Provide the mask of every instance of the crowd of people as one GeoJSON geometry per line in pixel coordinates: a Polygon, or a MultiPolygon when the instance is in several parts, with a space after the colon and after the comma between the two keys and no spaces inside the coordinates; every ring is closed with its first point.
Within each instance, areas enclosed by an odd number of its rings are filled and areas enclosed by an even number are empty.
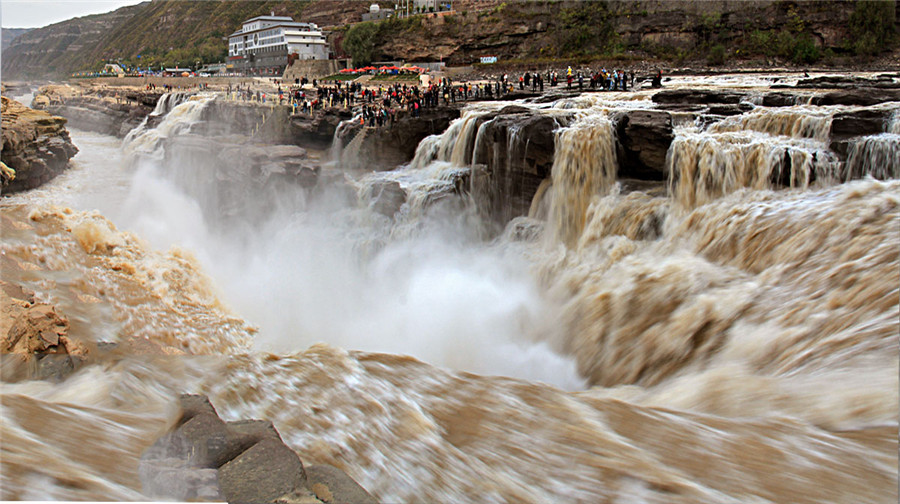
{"type": "MultiPolygon", "coordinates": [[[[463,101],[501,99],[516,92],[516,85],[509,73],[474,82],[454,82],[446,77],[423,86],[401,82],[368,86],[355,82],[307,80],[306,76],[285,87],[284,81],[272,80],[276,91],[260,89],[253,90],[249,84],[227,85],[227,92],[233,99],[263,103],[292,106],[292,114],[309,115],[326,108],[356,109],[362,124],[374,127],[393,126],[399,116],[409,115],[419,117],[422,110],[463,101]]],[[[567,89],[584,89],[614,91],[624,91],[633,90],[636,83],[635,73],[617,69],[575,70],[570,66],[561,72],[550,70],[542,73],[526,71],[518,77],[518,91],[523,92],[543,93],[546,84],[551,87],[559,86],[564,81],[567,89]]],[[[658,85],[661,71],[652,77],[654,85],[658,85]]]]}

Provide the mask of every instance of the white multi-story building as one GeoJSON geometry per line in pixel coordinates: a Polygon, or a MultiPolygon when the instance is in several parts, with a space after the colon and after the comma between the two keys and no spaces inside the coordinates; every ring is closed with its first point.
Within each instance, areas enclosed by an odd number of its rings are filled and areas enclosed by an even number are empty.
{"type": "Polygon", "coordinates": [[[294,22],[291,17],[269,15],[255,17],[244,22],[241,29],[229,36],[228,60],[234,70],[248,74],[271,75],[281,75],[288,63],[288,55],[295,54],[298,59],[328,59],[329,53],[326,38],[314,23],[294,22]]]}

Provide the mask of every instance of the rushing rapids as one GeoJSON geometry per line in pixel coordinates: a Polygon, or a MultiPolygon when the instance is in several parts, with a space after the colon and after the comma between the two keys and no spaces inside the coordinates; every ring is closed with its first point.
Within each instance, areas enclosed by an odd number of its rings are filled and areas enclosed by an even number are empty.
{"type": "MultiPolygon", "coordinates": [[[[499,102],[470,105],[444,133],[424,139],[411,163],[386,172],[341,171],[358,138],[337,146],[314,189],[286,181],[271,159],[256,170],[244,144],[223,154],[221,141],[200,134],[201,113],[216,97],[164,97],[151,119],[122,140],[73,130],[80,151],[72,169],[47,187],[3,199],[3,279],[28,286],[68,316],[71,334],[92,344],[89,361],[62,383],[16,379],[3,385],[0,499],[144,500],[137,468],[140,455],[176,419],[175,402],[181,392],[206,393],[224,419],[268,418],[305,463],[336,464],[383,502],[896,502],[900,348],[900,189],[896,111],[882,133],[852,141],[843,160],[829,145],[832,118],[854,107],[799,104],[771,110],[752,97],[749,112],[724,119],[675,112],[674,139],[654,181],[620,181],[616,125],[624,111],[657,110],[649,91],[570,96],[549,102],[499,102]],[[501,234],[486,207],[518,192],[530,194],[531,211],[509,221],[501,234]],[[552,169],[545,174],[528,128],[549,116],[553,129],[552,169]],[[510,181],[518,165],[533,169],[541,184],[510,181]]],[[[771,81],[698,78],[690,86],[756,88],[771,81]]]]}

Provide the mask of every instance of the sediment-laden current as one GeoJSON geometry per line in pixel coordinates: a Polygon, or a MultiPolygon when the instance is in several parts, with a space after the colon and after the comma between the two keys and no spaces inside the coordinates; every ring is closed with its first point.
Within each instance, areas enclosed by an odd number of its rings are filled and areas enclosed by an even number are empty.
{"type": "MultiPolygon", "coordinates": [[[[241,145],[230,151],[193,130],[215,96],[170,97],[126,140],[72,130],[79,151],[70,170],[44,188],[4,198],[2,259],[5,280],[26,285],[68,316],[71,334],[94,345],[91,360],[63,382],[23,381],[3,384],[1,499],[145,500],[137,468],[142,451],[174,422],[179,393],[206,393],[224,419],[268,418],[304,462],[338,465],[382,502],[713,502],[897,502],[900,339],[900,188],[896,113],[886,132],[857,141],[842,162],[828,146],[831,118],[853,107],[799,104],[776,109],[755,105],[739,117],[678,122],[665,162],[666,180],[637,190],[616,178],[616,121],[623,110],[655,110],[650,92],[590,94],[546,103],[498,102],[469,105],[445,133],[424,139],[411,163],[386,172],[342,172],[341,161],[353,151],[309,153],[324,163],[316,191],[280,182],[275,171],[241,176],[241,145]],[[477,189],[489,130],[497,112],[511,104],[556,121],[552,171],[534,195],[529,215],[518,216],[499,232],[486,216],[487,197],[477,189]],[[399,189],[407,196],[396,212],[384,212],[386,193],[399,189]]],[[[511,126],[502,157],[528,156],[528,138],[511,126]]],[[[685,85],[716,88],[722,83],[701,79],[685,85]]]]}

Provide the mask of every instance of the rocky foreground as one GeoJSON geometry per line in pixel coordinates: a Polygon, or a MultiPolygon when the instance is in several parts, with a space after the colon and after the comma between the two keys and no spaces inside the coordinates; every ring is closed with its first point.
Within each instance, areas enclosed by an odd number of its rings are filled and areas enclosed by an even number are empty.
{"type": "Polygon", "coordinates": [[[65,118],[52,115],[46,112],[31,109],[3,95],[2,99],[2,149],[1,162],[3,192],[12,192],[34,188],[50,180],[66,169],[68,161],[79,151],[72,143],[65,126],[67,122],[65,118]]]}
{"type": "Polygon", "coordinates": [[[146,494],[158,499],[225,501],[232,503],[268,503],[312,504],[331,503],[375,504],[375,498],[337,467],[326,465],[304,465],[296,453],[287,446],[271,422],[260,420],[224,422],[206,396],[184,395],[180,398],[181,414],[174,430],[161,438],[143,454],[139,470],[146,494]]]}

